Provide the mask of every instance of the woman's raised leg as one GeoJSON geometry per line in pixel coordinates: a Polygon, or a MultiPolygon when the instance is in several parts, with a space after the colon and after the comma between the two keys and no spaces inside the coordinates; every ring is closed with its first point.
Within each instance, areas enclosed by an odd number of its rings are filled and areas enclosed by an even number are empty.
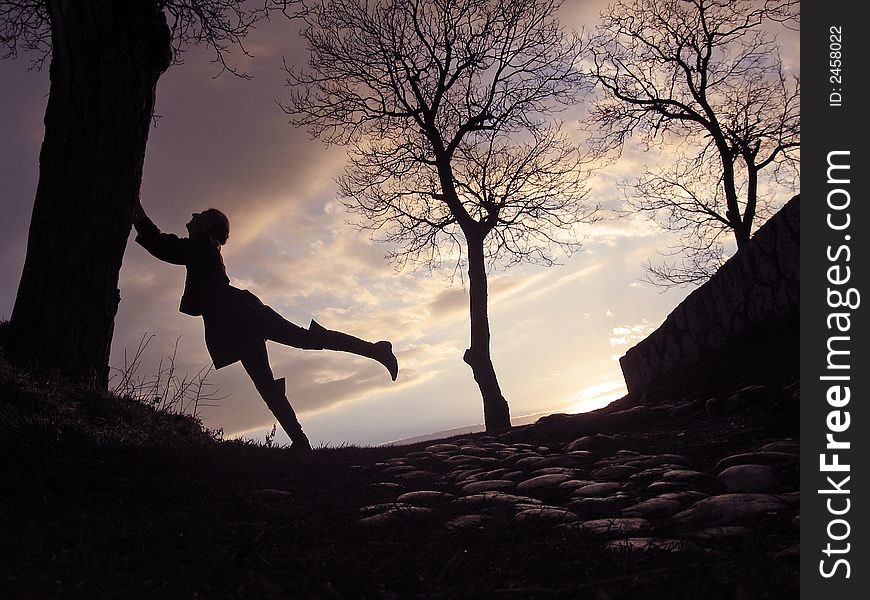
{"type": "Polygon", "coordinates": [[[392,351],[392,344],[386,340],[372,343],[342,332],[330,330],[323,327],[312,319],[308,330],[313,337],[318,340],[324,349],[347,352],[373,359],[381,363],[389,371],[392,381],[396,380],[398,373],[398,362],[392,351]]]}
{"type": "Polygon", "coordinates": [[[392,345],[389,341],[369,342],[345,333],[326,329],[313,320],[307,330],[288,321],[272,310],[272,314],[267,333],[268,339],[289,346],[305,349],[325,349],[346,352],[373,359],[381,363],[389,372],[392,380],[396,380],[398,372],[398,362],[392,351],[392,345]]]}
{"type": "Polygon", "coordinates": [[[311,446],[309,441],[297,419],[295,412],[286,397],[283,379],[275,380],[268,359],[265,340],[255,344],[245,352],[241,358],[241,363],[253,382],[257,390],[292,441],[292,449],[298,451],[311,451],[311,446]]]}

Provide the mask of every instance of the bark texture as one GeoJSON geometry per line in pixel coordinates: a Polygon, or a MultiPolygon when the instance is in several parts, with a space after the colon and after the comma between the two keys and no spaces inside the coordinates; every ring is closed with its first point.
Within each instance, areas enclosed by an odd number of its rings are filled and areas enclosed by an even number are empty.
{"type": "Polygon", "coordinates": [[[146,144],[154,106],[156,83],[171,61],[170,34],[165,18],[153,0],[48,0],[52,37],[49,98],[45,116],[45,135],[40,155],[39,181],[31,221],[25,263],[10,324],[9,349],[20,358],[80,379],[98,388],[107,388],[109,352],[120,295],[118,288],[119,271],[131,226],[131,210],[140,185],[146,144]]]}

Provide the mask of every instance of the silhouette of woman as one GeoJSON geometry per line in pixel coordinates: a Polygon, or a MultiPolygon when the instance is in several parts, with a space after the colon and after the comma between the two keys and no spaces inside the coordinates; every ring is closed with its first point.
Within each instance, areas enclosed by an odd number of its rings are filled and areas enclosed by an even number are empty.
{"type": "Polygon", "coordinates": [[[292,441],[291,448],[297,451],[310,451],[311,446],[285,394],[285,379],[275,379],[268,360],[266,339],[301,349],[327,349],[347,352],[373,359],[385,366],[394,381],[398,373],[398,364],[389,341],[368,342],[344,333],[328,330],[312,320],[308,329],[297,326],[285,319],[250,292],[231,286],[219,249],[229,238],[229,220],[216,208],[193,214],[186,226],[189,234],[187,238],[161,232],[148,217],[138,200],[133,213],[133,221],[137,234],[136,241],[155,257],[171,264],[184,265],[188,271],[179,310],[184,314],[203,317],[206,345],[216,369],[240,361],[263,399],[292,441]]]}

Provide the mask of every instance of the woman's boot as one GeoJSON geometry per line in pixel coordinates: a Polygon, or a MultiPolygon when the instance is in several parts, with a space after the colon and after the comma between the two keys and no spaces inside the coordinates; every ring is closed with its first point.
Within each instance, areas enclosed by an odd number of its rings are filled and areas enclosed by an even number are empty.
{"type": "Polygon", "coordinates": [[[286,396],[286,382],[285,377],[274,381],[275,386],[273,394],[270,394],[268,398],[264,398],[267,405],[282,427],[289,437],[292,443],[291,450],[298,452],[308,452],[312,450],[310,443],[299,422],[295,413],[286,396]]]}
{"type": "Polygon", "coordinates": [[[341,332],[326,329],[312,319],[308,329],[319,348],[347,352],[373,359],[381,363],[388,371],[393,381],[397,379],[398,369],[398,362],[392,351],[392,344],[386,340],[372,343],[341,332]]]}

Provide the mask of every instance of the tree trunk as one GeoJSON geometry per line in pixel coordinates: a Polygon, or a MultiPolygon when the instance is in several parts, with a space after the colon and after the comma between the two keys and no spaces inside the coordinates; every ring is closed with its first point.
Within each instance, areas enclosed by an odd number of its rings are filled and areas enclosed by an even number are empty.
{"type": "Polygon", "coordinates": [[[726,218],[732,230],[738,249],[742,248],[750,239],[751,217],[746,220],[740,212],[737,187],[735,181],[734,167],[731,157],[731,151],[721,134],[716,137],[718,150],[723,169],[723,178],[722,182],[726,201],[726,218]]]}
{"type": "Polygon", "coordinates": [[[477,237],[466,234],[468,247],[471,342],[470,348],[465,352],[464,361],[470,366],[481,393],[484,407],[484,417],[487,432],[502,431],[511,428],[509,408],[499,386],[490,353],[490,331],[488,317],[488,295],[482,235],[477,237]]]}
{"type": "Polygon", "coordinates": [[[26,258],[9,329],[9,346],[15,356],[61,372],[101,389],[107,388],[109,352],[120,294],[117,288],[120,268],[131,226],[131,212],[141,181],[145,149],[153,111],[157,80],[171,60],[170,35],[165,18],[154,0],[48,0],[52,37],[49,98],[45,116],[45,136],[41,150],[39,179],[30,227],[26,258]]]}
{"type": "Polygon", "coordinates": [[[745,237],[744,244],[748,242],[751,237],[752,228],[756,213],[757,205],[758,170],[754,164],[754,156],[745,158],[747,174],[746,205],[743,216],[743,224],[744,232],[741,234],[745,237]]]}
{"type": "Polygon", "coordinates": [[[743,247],[751,240],[750,229],[751,224],[747,222],[741,222],[733,228],[738,250],[743,247]]]}

